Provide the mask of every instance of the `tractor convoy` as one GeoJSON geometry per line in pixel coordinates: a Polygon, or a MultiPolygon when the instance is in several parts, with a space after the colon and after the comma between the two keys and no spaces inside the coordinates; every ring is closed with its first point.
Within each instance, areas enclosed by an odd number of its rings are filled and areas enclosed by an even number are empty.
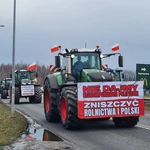
{"type": "MultiPolygon", "coordinates": [[[[41,90],[41,86],[38,84],[37,83],[35,79],[34,81],[32,74],[34,72],[27,70],[16,70],[15,73],[15,102],[13,103],[18,104],[19,104],[20,100],[20,98],[29,98],[29,102],[34,103],[41,103],[41,97],[42,93],[41,90]]],[[[10,104],[12,101],[12,83],[10,86],[10,104]]],[[[36,76],[37,78],[37,73],[36,76]]]]}
{"type": "Polygon", "coordinates": [[[72,50],[65,49],[64,53],[59,52],[58,56],[55,56],[55,67],[57,67],[57,71],[49,74],[45,77],[44,84],[44,107],[45,117],[48,122],[56,122],[61,120],[62,124],[65,129],[77,129],[83,127],[83,121],[89,119],[93,119],[112,118],[114,124],[118,127],[133,127],[137,124],[139,120],[139,116],[145,115],[144,114],[143,85],[140,81],[123,81],[124,76],[122,70],[115,70],[109,69],[106,71],[102,70],[102,59],[115,55],[119,55],[118,60],[119,67],[123,67],[123,56],[119,53],[103,54],[100,48],[96,46],[96,49],[80,48],[82,49],[70,49],[72,50]]]}
{"type": "MultiPolygon", "coordinates": [[[[103,70],[103,59],[105,59],[118,54],[118,66],[123,68],[123,56],[119,53],[103,54],[98,45],[95,49],[82,48],[80,49],[65,49],[63,52],[59,52],[57,56],[55,56],[55,71],[47,75],[44,80],[43,93],[43,97],[44,109],[45,117],[48,122],[56,122],[61,121],[64,129],[76,129],[83,128],[85,120],[95,120],[107,119],[111,118],[114,123],[116,127],[134,127],[139,122],[139,117],[144,115],[144,100],[143,85],[142,81],[124,81],[124,77],[123,70],[118,69],[114,70],[110,68],[103,70]]],[[[33,78],[33,71],[27,70],[15,70],[15,93],[14,104],[20,104],[20,98],[28,98],[30,103],[41,103],[42,94],[41,87],[33,78]]],[[[0,88],[1,96],[3,99],[7,98],[8,88],[10,91],[10,103],[12,103],[12,85],[11,78],[8,78],[0,82],[0,88]]],[[[38,76],[36,73],[36,77],[38,76]]]]}

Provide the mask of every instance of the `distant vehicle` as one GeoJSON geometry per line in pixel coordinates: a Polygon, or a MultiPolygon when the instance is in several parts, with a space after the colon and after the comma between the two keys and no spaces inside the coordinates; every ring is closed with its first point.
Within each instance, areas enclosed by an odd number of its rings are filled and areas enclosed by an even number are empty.
{"type": "Polygon", "coordinates": [[[6,78],[0,82],[0,88],[1,98],[3,99],[7,99],[7,96],[10,94],[8,94],[10,83],[11,85],[12,79],[10,78],[6,78]]]}
{"type": "MultiPolygon", "coordinates": [[[[41,94],[42,96],[41,90],[41,86],[38,84],[37,84],[36,80],[32,78],[32,73],[34,72],[27,70],[18,70],[16,71],[15,72],[15,104],[19,104],[20,100],[20,98],[29,98],[29,102],[34,103],[41,103],[41,94]]],[[[12,84],[10,87],[10,104],[12,101],[12,84]]],[[[36,77],[38,76],[36,73],[36,77]]]]}
{"type": "Polygon", "coordinates": [[[124,75],[123,70],[117,69],[114,70],[109,68],[108,67],[107,72],[108,72],[112,74],[114,78],[114,81],[124,81],[124,75]]]}

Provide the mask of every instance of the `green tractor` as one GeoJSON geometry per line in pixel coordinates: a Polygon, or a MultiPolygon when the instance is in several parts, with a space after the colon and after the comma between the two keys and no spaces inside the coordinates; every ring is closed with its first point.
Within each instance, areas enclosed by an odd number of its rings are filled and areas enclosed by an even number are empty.
{"type": "Polygon", "coordinates": [[[12,81],[12,79],[10,78],[6,78],[0,82],[0,88],[1,98],[3,99],[7,99],[8,94],[9,86],[12,81]]]}
{"type": "Polygon", "coordinates": [[[124,75],[123,70],[119,69],[115,69],[115,70],[108,68],[107,71],[108,72],[113,76],[115,82],[116,81],[124,81],[124,75]]]}
{"type": "MultiPolygon", "coordinates": [[[[32,71],[26,70],[18,70],[16,71],[15,72],[15,102],[13,103],[18,104],[19,104],[20,100],[20,98],[29,98],[29,102],[32,103],[41,103],[41,97],[42,93],[41,90],[41,86],[35,81],[37,80],[34,80],[32,75],[33,73],[32,71]]],[[[12,84],[10,87],[10,104],[12,101],[12,84]]],[[[37,73],[36,76],[37,78],[37,73]]]]}
{"type": "MultiPolygon", "coordinates": [[[[95,107],[96,105],[100,107],[100,104],[104,106],[107,102],[106,101],[102,104],[101,102],[90,103],[92,104],[90,106],[88,102],[85,104],[80,103],[78,97],[80,96],[81,90],[85,90],[85,98],[89,94],[88,91],[95,91],[99,90],[99,86],[89,86],[93,84],[105,83],[105,84],[114,82],[111,75],[107,72],[102,70],[102,59],[110,56],[119,54],[118,61],[119,67],[123,67],[123,56],[118,53],[106,54],[102,55],[102,51],[98,47],[95,49],[82,48],[80,49],[70,49],[72,50],[65,49],[64,53],[59,53],[58,56],[55,56],[55,67],[58,67],[57,71],[47,75],[44,81],[44,107],[45,117],[48,122],[56,122],[61,120],[62,124],[65,129],[75,129],[82,128],[83,124],[84,118],[81,113],[83,113],[83,107],[95,107]],[[82,83],[88,85],[81,88],[80,86],[82,83]],[[62,57],[62,67],[60,63],[62,57]]],[[[132,115],[128,117],[124,117],[115,116],[114,110],[109,109],[112,113],[111,117],[105,116],[96,116],[90,117],[92,116],[91,109],[84,113],[89,116],[85,119],[94,119],[109,118],[112,117],[114,122],[116,126],[123,127],[132,127],[136,125],[139,119],[139,115],[132,115]]],[[[104,114],[104,110],[97,109],[99,112],[98,113],[104,114]]],[[[98,96],[94,92],[90,95],[98,96]]],[[[113,101],[112,104],[113,106],[113,101]]]]}

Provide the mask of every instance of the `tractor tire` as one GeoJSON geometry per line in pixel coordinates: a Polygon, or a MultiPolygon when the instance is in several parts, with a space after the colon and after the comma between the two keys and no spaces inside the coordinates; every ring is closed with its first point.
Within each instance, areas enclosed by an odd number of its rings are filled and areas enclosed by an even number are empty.
{"type": "Polygon", "coordinates": [[[34,103],[34,96],[30,96],[32,97],[29,97],[29,101],[30,103],[34,103]]]}
{"type": "Polygon", "coordinates": [[[118,118],[113,118],[113,121],[116,127],[135,127],[133,126],[137,125],[138,121],[139,121],[139,117],[121,117],[123,118],[120,117],[118,118]]]}
{"type": "Polygon", "coordinates": [[[2,90],[2,94],[1,98],[3,99],[7,99],[7,90],[2,90]]]}
{"type": "Polygon", "coordinates": [[[77,87],[66,87],[62,89],[60,103],[60,113],[61,119],[64,129],[81,129],[83,127],[81,121],[78,117],[77,114],[78,116],[77,105],[77,87]]]}
{"type": "MultiPolygon", "coordinates": [[[[34,103],[41,103],[42,96],[41,87],[39,86],[34,86],[35,90],[34,103]]],[[[29,99],[30,101],[30,98],[29,99]]]]}
{"type": "Polygon", "coordinates": [[[20,94],[19,87],[15,87],[15,104],[19,104],[20,94]]]}
{"type": "Polygon", "coordinates": [[[57,94],[57,90],[55,90],[51,88],[51,84],[49,80],[47,78],[44,84],[44,109],[46,120],[49,122],[56,122],[60,121],[60,117],[57,106],[57,100],[56,96],[57,94]]]}

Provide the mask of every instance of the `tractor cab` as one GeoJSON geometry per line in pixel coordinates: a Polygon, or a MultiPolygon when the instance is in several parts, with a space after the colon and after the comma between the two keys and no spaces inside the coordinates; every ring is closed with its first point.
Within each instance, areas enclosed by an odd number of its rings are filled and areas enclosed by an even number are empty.
{"type": "Polygon", "coordinates": [[[33,72],[26,70],[18,70],[20,71],[15,71],[15,79],[16,83],[20,84],[18,85],[22,84],[21,85],[27,84],[31,84],[32,78],[31,77],[31,73],[33,72]]]}
{"type": "MultiPolygon", "coordinates": [[[[61,68],[60,64],[60,56],[55,56],[55,66],[62,69],[65,76],[72,76],[76,81],[77,82],[91,82],[91,81],[95,82],[107,80],[111,81],[108,79],[110,75],[109,74],[102,71],[102,59],[108,57],[112,56],[111,55],[119,54],[121,53],[106,54],[102,55],[102,53],[101,49],[98,48],[100,47],[96,47],[96,49],[80,48],[82,49],[70,49],[72,50],[64,49],[66,50],[62,53],[60,53],[58,54],[63,56],[63,61],[62,59],[63,65],[61,68]],[[106,78],[104,77],[105,75],[106,77],[106,78]]],[[[118,63],[119,63],[119,67],[122,67],[123,65],[123,58],[120,54],[119,56],[118,63]]]]}

